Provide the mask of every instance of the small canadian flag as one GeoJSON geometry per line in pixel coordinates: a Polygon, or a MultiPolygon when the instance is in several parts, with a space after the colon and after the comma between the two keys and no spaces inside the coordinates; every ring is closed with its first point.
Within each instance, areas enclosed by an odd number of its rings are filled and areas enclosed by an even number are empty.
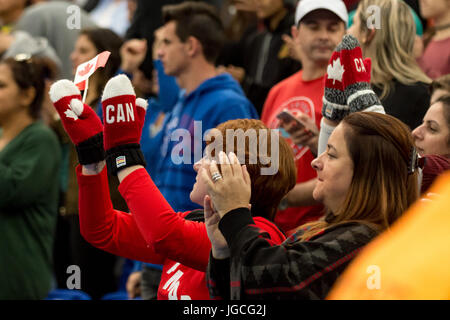
{"type": "Polygon", "coordinates": [[[108,51],[104,51],[92,59],[79,65],[77,68],[75,77],[74,82],[77,87],[81,90],[85,90],[86,80],[100,67],[104,67],[111,53],[108,51]]]}

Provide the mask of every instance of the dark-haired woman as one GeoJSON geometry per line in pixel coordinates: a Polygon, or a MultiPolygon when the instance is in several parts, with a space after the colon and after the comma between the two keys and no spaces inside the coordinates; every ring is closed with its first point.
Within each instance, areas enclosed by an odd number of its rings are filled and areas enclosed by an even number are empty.
{"type": "Polygon", "coordinates": [[[108,61],[104,68],[99,68],[89,79],[89,87],[85,103],[95,108],[100,105],[96,110],[99,115],[101,113],[100,97],[106,82],[118,72],[121,64],[120,49],[123,43],[123,39],[109,29],[99,28],[82,29],[70,57],[72,62],[73,72],[74,75],[78,65],[92,59],[98,54],[104,51],[110,51],[111,55],[109,56],[108,61]]]}
{"type": "MultiPolygon", "coordinates": [[[[447,92],[432,102],[427,112],[424,117],[422,124],[412,131],[413,138],[419,155],[425,158],[422,178],[421,181],[421,193],[426,192],[437,177],[445,171],[450,169],[450,96],[447,92]]],[[[433,95],[437,97],[439,93],[433,95]]]]}
{"type": "MultiPolygon", "coordinates": [[[[348,264],[366,244],[382,231],[387,229],[418,198],[417,167],[411,152],[414,145],[412,137],[406,125],[391,116],[370,112],[356,112],[344,118],[331,135],[328,141],[327,150],[311,163],[319,175],[313,194],[314,199],[323,203],[328,210],[326,219],[304,225],[281,245],[275,245],[266,239],[265,235],[253,222],[248,205],[251,189],[239,164],[234,156],[224,160],[232,165],[221,165],[222,178],[214,183],[206,172],[201,173],[202,182],[207,184],[216,212],[208,214],[206,224],[213,248],[208,271],[211,295],[234,299],[324,299],[334,283],[348,264]],[[227,246],[217,246],[220,231],[225,238],[230,251],[228,260],[225,255],[219,256],[214,252],[223,252],[227,246]]],[[[218,168],[211,164],[210,172],[213,177],[218,168]]]]}
{"type": "Polygon", "coordinates": [[[0,62],[0,261],[0,300],[9,299],[44,299],[51,287],[52,271],[52,250],[57,213],[59,182],[59,171],[61,152],[57,137],[48,127],[39,120],[43,97],[45,93],[45,82],[46,66],[35,58],[31,58],[24,55],[19,55],[14,58],[9,58],[0,62]]]}

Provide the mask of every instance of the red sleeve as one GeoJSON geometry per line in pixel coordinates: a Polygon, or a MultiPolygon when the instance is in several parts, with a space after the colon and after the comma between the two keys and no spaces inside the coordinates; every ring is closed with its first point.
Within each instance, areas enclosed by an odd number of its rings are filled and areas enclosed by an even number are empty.
{"type": "Polygon", "coordinates": [[[130,214],[113,209],[110,197],[106,167],[102,171],[100,174],[87,176],[82,174],[82,166],[76,168],[79,187],[79,210],[80,230],[83,237],[94,246],[110,253],[131,259],[156,264],[162,264],[164,261],[164,256],[156,254],[143,238],[134,220],[130,214]]]}
{"type": "Polygon", "coordinates": [[[135,219],[141,233],[149,245],[152,245],[155,252],[165,255],[168,259],[179,262],[184,265],[200,271],[205,271],[207,266],[211,247],[204,223],[186,220],[184,218],[185,214],[176,214],[164,198],[149,176],[146,170],[142,168],[131,173],[120,184],[119,189],[135,219]]]}

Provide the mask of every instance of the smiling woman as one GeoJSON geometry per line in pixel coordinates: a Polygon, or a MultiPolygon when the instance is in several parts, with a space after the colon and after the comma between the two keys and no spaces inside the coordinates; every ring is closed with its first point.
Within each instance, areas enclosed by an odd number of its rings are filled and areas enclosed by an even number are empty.
{"type": "MultiPolygon", "coordinates": [[[[352,160],[341,167],[334,170],[341,175],[333,182],[348,187],[347,192],[335,206],[327,206],[333,214],[329,219],[331,225],[352,221],[359,221],[369,224],[379,232],[387,228],[418,198],[417,182],[417,173],[408,171],[414,161],[412,152],[413,140],[408,128],[402,122],[391,116],[368,112],[359,112],[347,116],[336,129],[338,132],[330,137],[329,141],[345,150],[332,161],[344,161],[347,157],[352,160]],[[350,169],[353,177],[348,180],[349,174],[350,169]],[[346,143],[336,140],[342,138],[346,143]]],[[[331,197],[336,192],[329,192],[327,197],[331,197]]],[[[333,152],[330,148],[326,151],[333,156],[333,152]]]]}
{"type": "Polygon", "coordinates": [[[306,239],[322,228],[352,221],[362,222],[379,231],[385,230],[417,199],[418,195],[416,173],[407,173],[414,161],[412,152],[413,140],[407,127],[402,122],[391,116],[368,112],[359,112],[347,116],[335,130],[329,140],[327,151],[314,161],[312,165],[318,172],[319,181],[314,191],[314,197],[325,204],[330,213],[327,218],[327,224],[322,221],[304,226],[300,229],[307,229],[301,238],[306,239]]]}
{"type": "Polygon", "coordinates": [[[345,133],[345,126],[338,126],[328,141],[327,151],[323,153],[311,163],[312,167],[317,171],[317,176],[318,180],[315,188],[313,192],[314,199],[321,202],[327,207],[334,211],[337,210],[344,200],[350,185],[353,175],[353,163],[348,150],[344,135],[345,133]]]}
{"type": "MultiPolygon", "coordinates": [[[[328,207],[329,212],[324,220],[304,225],[281,245],[274,245],[254,223],[247,207],[251,189],[235,157],[230,155],[230,165],[221,165],[223,178],[213,183],[207,174],[202,176],[217,212],[211,213],[206,221],[213,249],[208,270],[211,296],[236,299],[324,299],[330,288],[347,265],[358,252],[380,232],[388,228],[418,197],[417,172],[415,166],[412,137],[406,125],[393,117],[373,112],[356,112],[344,118],[330,137],[327,151],[312,163],[317,172],[319,180],[314,191],[314,196],[328,207]],[[220,248],[216,229],[220,230],[226,240],[230,253],[230,260],[214,254],[225,250],[220,248]]],[[[214,163],[209,167],[212,175],[218,170],[214,163]]]]}

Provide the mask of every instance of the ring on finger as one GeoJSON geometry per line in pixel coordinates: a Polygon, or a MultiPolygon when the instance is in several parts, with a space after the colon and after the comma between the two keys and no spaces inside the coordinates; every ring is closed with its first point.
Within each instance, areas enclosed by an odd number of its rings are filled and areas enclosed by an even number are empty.
{"type": "Polygon", "coordinates": [[[213,181],[213,182],[217,182],[219,180],[223,178],[221,174],[218,172],[216,172],[212,174],[211,177],[213,181]]]}

